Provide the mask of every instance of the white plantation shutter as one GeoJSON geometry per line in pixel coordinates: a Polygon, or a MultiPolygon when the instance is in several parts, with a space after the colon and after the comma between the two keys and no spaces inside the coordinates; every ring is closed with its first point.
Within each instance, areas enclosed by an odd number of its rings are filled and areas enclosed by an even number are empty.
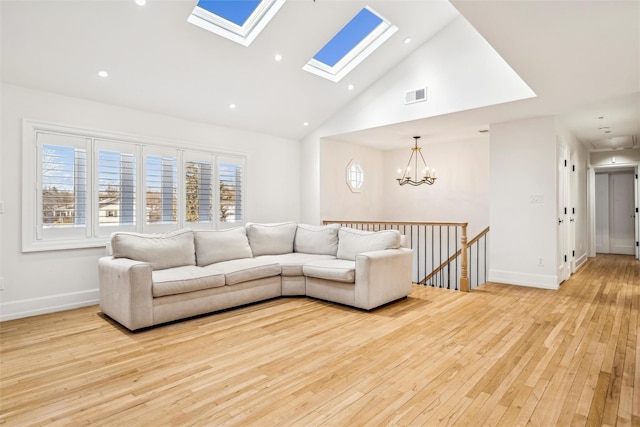
{"type": "Polygon", "coordinates": [[[23,120],[22,235],[22,251],[27,252],[104,246],[113,231],[164,232],[186,227],[215,229],[233,227],[244,223],[246,158],[239,155],[221,155],[212,151],[178,148],[173,142],[157,143],[137,137],[39,122],[23,120]]]}
{"type": "Polygon", "coordinates": [[[209,228],[213,228],[215,224],[213,216],[214,188],[213,184],[214,156],[211,154],[196,152],[185,152],[183,155],[183,165],[185,204],[185,220],[188,225],[209,228]]]}
{"type": "Polygon", "coordinates": [[[97,175],[97,187],[98,225],[97,234],[101,236],[107,236],[116,231],[136,231],[137,220],[136,216],[137,160],[137,145],[97,140],[95,144],[97,175]]]}
{"type": "Polygon", "coordinates": [[[143,147],[144,159],[144,174],[145,179],[144,188],[144,223],[143,230],[159,232],[176,228],[179,213],[177,204],[178,198],[178,152],[174,149],[163,149],[152,147],[143,147]]]}
{"type": "Polygon", "coordinates": [[[219,204],[219,221],[222,228],[226,224],[235,224],[244,222],[244,200],[243,196],[244,186],[244,158],[225,157],[221,156],[218,159],[219,204]]]}
{"type": "Polygon", "coordinates": [[[39,167],[37,204],[38,208],[37,239],[58,238],[64,239],[87,236],[87,139],[70,135],[60,135],[44,133],[38,133],[36,137],[39,167]]]}

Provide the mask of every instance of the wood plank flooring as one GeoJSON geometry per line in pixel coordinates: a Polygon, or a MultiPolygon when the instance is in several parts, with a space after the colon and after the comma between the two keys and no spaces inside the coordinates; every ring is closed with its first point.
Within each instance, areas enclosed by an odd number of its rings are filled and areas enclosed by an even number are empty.
{"type": "Polygon", "coordinates": [[[640,311],[640,262],[628,256],[601,255],[591,260],[556,292],[490,283],[467,294],[415,286],[410,297],[369,313],[308,298],[283,298],[133,333],[126,331],[91,307],[0,323],[0,424],[15,426],[48,425],[162,426],[167,425],[344,426],[369,425],[416,426],[492,426],[640,426],[640,351],[638,315],[640,311]]]}

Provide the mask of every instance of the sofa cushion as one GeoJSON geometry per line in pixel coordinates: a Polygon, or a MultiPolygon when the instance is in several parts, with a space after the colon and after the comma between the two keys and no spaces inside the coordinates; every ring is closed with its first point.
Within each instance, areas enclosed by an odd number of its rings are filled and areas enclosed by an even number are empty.
{"type": "Polygon", "coordinates": [[[184,266],[154,271],[152,273],[152,291],[153,297],[158,297],[178,294],[212,288],[221,287],[225,285],[225,275],[221,272],[217,272],[212,269],[205,269],[195,266],[184,266]]]}
{"type": "Polygon", "coordinates": [[[111,235],[111,245],[112,255],[116,258],[127,258],[139,261],[148,262],[153,270],[157,270],[183,266],[196,265],[193,231],[189,229],[183,229],[172,232],[153,234],[146,234],[127,232],[116,232],[111,235]]]}
{"type": "Polygon", "coordinates": [[[365,231],[342,227],[339,231],[339,240],[338,245],[337,258],[341,259],[354,261],[357,255],[364,252],[388,249],[395,249],[400,247],[400,233],[396,230],[386,230],[374,232],[372,231],[365,231]]]}
{"type": "Polygon", "coordinates": [[[355,261],[336,259],[333,260],[322,260],[310,261],[303,266],[303,271],[305,276],[347,283],[355,283],[355,261]]]}
{"type": "Polygon", "coordinates": [[[246,231],[244,227],[240,227],[220,231],[198,230],[194,231],[195,248],[197,265],[204,266],[218,262],[236,259],[248,258],[252,257],[252,252],[246,235],[246,231]]]}
{"type": "Polygon", "coordinates": [[[281,271],[281,267],[278,263],[268,260],[264,260],[256,258],[247,258],[225,261],[213,264],[203,268],[222,272],[225,276],[225,285],[233,285],[252,280],[276,276],[280,275],[281,271]]]}
{"type": "Polygon", "coordinates": [[[297,227],[295,222],[267,224],[256,224],[252,223],[247,225],[247,235],[253,256],[282,254],[293,252],[293,245],[297,227]]]}
{"type": "Polygon", "coordinates": [[[338,247],[338,231],[340,228],[340,224],[333,224],[322,226],[317,226],[302,224],[298,224],[294,242],[294,252],[307,253],[307,254],[336,255],[338,247]]]}
{"type": "Polygon", "coordinates": [[[291,254],[271,255],[265,255],[258,258],[262,260],[267,260],[281,265],[281,276],[303,276],[303,265],[311,261],[320,260],[328,260],[335,259],[335,256],[329,255],[298,253],[289,253],[291,254]]]}

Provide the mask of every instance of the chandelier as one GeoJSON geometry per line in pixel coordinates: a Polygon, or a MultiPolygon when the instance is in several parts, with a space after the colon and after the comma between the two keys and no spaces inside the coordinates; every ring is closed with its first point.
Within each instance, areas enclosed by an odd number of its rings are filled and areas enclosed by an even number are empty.
{"type": "MultiPolygon", "coordinates": [[[[418,140],[421,136],[414,136],[415,144],[413,148],[411,148],[412,152],[404,172],[401,177],[396,178],[400,186],[407,184],[414,186],[416,186],[423,184],[433,185],[436,179],[435,169],[429,169],[421,152],[421,147],[418,146],[418,140]],[[418,154],[422,162],[423,168],[421,171],[421,179],[418,181],[418,154]],[[413,180],[412,177],[411,170],[412,160],[413,162],[413,180]]],[[[402,174],[402,169],[398,169],[398,175],[402,174]]]]}

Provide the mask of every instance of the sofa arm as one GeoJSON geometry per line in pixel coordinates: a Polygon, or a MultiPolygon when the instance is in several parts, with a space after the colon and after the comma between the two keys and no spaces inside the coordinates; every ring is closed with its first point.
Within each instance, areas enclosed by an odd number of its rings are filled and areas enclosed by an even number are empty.
{"type": "Polygon", "coordinates": [[[412,269],[413,257],[411,249],[403,248],[397,248],[361,253],[356,256],[355,306],[368,310],[407,296],[412,290],[412,269]]]}
{"type": "Polygon", "coordinates": [[[125,258],[102,257],[98,260],[99,276],[100,306],[101,311],[129,329],[134,330],[153,325],[152,269],[150,264],[125,258]]]}

